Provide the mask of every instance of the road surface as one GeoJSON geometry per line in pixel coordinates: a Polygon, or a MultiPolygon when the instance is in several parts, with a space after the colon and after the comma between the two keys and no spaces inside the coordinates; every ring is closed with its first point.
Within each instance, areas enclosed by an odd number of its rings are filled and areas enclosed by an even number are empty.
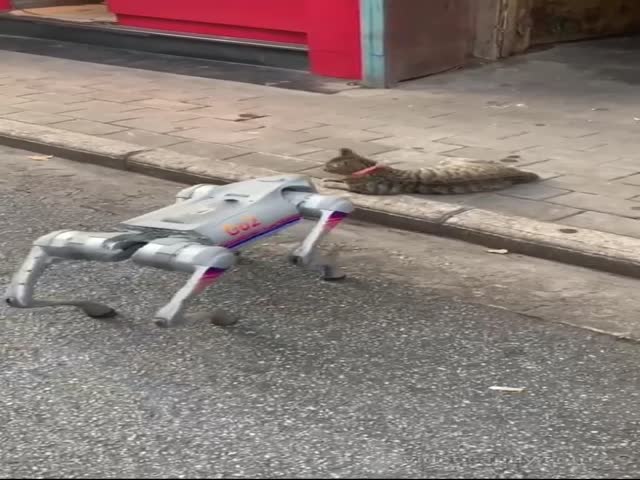
{"type": "MultiPolygon", "coordinates": [[[[490,254],[485,248],[437,238],[349,223],[333,237],[350,278],[343,283],[324,283],[286,263],[283,258],[301,231],[286,233],[248,252],[241,265],[201,297],[197,304],[228,308],[242,318],[236,326],[224,329],[197,320],[173,329],[159,329],[151,323],[152,312],[182,285],[183,275],[139,268],[127,263],[115,265],[64,264],[42,280],[41,291],[70,292],[106,301],[122,313],[115,319],[96,322],[69,308],[22,311],[0,307],[0,477],[149,478],[310,477],[489,478],[637,478],[640,474],[639,434],[640,347],[588,329],[612,331],[637,316],[637,281],[519,256],[490,254]],[[524,387],[520,394],[492,391],[491,386],[524,387]]],[[[102,229],[170,201],[182,185],[0,147],[0,276],[5,285],[36,236],[61,228],[102,229]]]]}

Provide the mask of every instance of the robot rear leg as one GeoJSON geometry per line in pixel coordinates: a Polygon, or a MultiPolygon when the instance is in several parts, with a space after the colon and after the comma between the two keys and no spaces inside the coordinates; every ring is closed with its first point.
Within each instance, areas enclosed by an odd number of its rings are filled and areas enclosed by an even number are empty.
{"type": "Polygon", "coordinates": [[[144,244],[139,232],[101,232],[57,231],[44,236],[35,241],[31,250],[18,271],[14,275],[6,293],[5,301],[11,306],[18,308],[34,308],[52,306],[74,306],[79,308],[87,315],[94,318],[104,318],[114,316],[117,312],[106,305],[86,300],[72,299],[35,299],[34,294],[35,286],[47,268],[58,261],[71,260],[81,260],[105,262],[117,262],[126,260],[132,256],[134,252],[144,244]]]}

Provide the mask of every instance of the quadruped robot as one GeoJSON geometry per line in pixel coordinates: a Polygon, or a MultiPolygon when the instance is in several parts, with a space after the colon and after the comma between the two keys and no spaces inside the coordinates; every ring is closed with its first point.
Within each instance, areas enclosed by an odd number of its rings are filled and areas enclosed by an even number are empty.
{"type": "Polygon", "coordinates": [[[285,175],[253,179],[223,186],[202,184],[183,189],[178,193],[174,204],[121,223],[111,232],[56,231],[41,237],[35,241],[29,254],[13,278],[6,294],[6,303],[15,308],[30,308],[65,305],[78,307],[87,315],[96,319],[116,316],[115,310],[103,304],[82,300],[35,299],[33,294],[36,283],[47,267],[59,261],[76,260],[107,262],[118,262],[130,259],[137,264],[166,270],[190,273],[191,277],[165,306],[159,309],[154,316],[155,325],[167,328],[183,318],[190,301],[234,265],[236,257],[245,247],[293,225],[305,217],[320,218],[303,242],[289,255],[289,261],[296,265],[320,270],[323,280],[336,280],[344,278],[336,266],[322,258],[317,249],[323,238],[355,209],[349,200],[341,197],[320,195],[309,177],[298,175],[285,175]]]}

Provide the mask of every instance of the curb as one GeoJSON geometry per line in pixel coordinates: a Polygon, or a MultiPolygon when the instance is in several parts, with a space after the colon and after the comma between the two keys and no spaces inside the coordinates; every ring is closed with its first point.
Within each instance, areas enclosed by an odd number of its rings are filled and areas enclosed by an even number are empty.
{"type": "MultiPolygon", "coordinates": [[[[318,185],[319,192],[349,197],[357,207],[352,218],[387,227],[457,239],[491,248],[504,248],[511,252],[640,279],[640,239],[598,231],[571,227],[560,224],[501,214],[495,212],[406,196],[392,197],[373,197],[326,189],[318,185]]],[[[7,146],[111,168],[130,171],[185,184],[205,183],[224,184],[261,176],[276,175],[281,172],[260,168],[242,166],[231,162],[184,155],[163,149],[153,149],[118,141],[41,126],[0,119],[0,144],[7,146]]]]}

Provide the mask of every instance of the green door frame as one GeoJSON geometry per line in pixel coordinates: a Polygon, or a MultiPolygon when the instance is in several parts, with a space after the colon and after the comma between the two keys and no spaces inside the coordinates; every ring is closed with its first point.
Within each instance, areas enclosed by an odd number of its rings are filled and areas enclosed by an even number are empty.
{"type": "Polygon", "coordinates": [[[367,87],[374,88],[388,88],[392,86],[389,76],[389,71],[387,57],[386,26],[386,10],[388,0],[360,0],[361,38],[362,61],[363,67],[363,77],[362,84],[367,87]]]}

